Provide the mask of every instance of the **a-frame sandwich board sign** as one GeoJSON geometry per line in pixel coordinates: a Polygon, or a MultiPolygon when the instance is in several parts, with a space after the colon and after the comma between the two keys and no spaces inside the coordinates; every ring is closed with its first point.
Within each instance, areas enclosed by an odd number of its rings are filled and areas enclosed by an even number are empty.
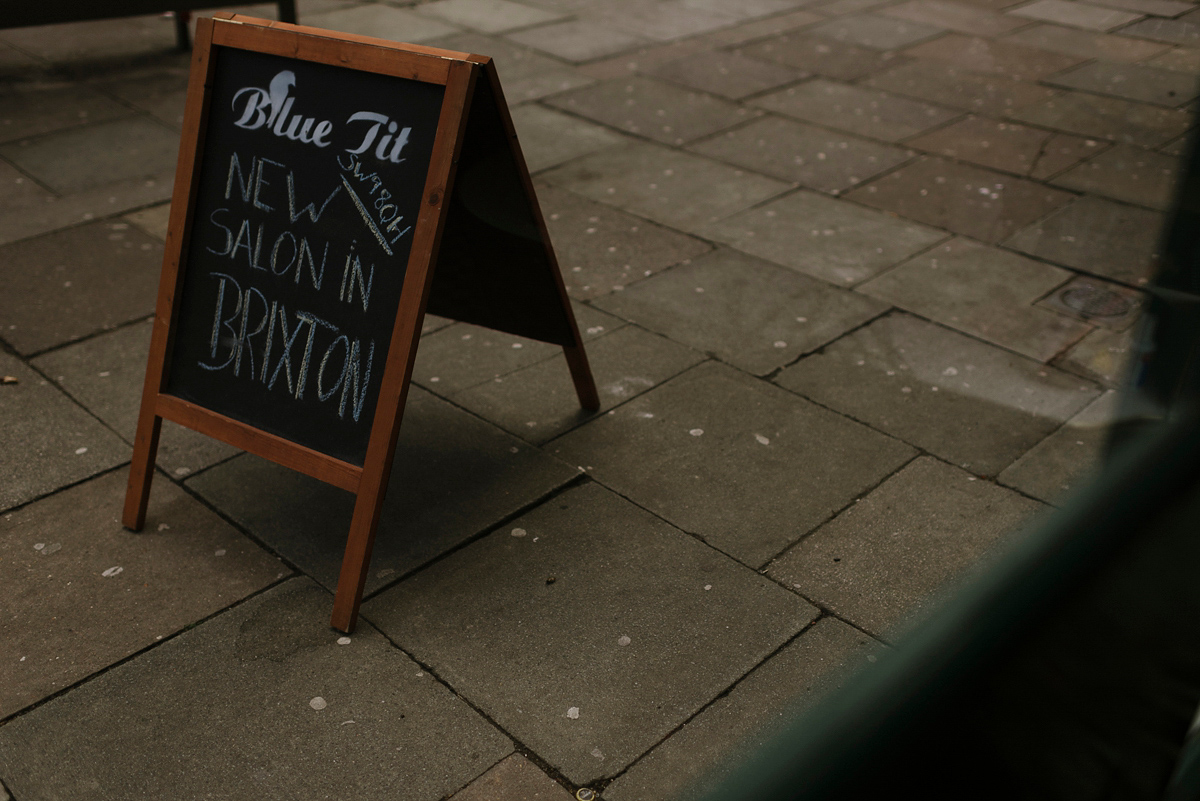
{"type": "Polygon", "coordinates": [[[425,311],[562,346],[581,406],[597,410],[598,398],[573,314],[492,61],[484,57],[226,14],[198,21],[181,145],[146,376],[123,515],[127,529],[143,528],[162,419],[167,419],[357,494],[330,622],[342,632],[354,630],[425,311]]]}

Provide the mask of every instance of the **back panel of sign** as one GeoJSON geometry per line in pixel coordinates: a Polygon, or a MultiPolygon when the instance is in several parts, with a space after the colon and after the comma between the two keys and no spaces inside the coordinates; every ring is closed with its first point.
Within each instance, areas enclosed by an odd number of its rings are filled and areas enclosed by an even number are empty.
{"type": "Polygon", "coordinates": [[[564,346],[576,345],[574,326],[566,315],[567,301],[530,184],[522,163],[518,165],[513,133],[492,64],[488,65],[475,87],[428,305],[430,313],[564,346]]]}

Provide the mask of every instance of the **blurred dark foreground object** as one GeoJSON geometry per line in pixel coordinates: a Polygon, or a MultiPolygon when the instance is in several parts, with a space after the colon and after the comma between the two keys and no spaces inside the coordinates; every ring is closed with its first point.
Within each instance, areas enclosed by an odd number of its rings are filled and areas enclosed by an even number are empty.
{"type": "Polygon", "coordinates": [[[872,799],[905,792],[923,799],[1119,801],[1130,799],[1200,800],[1200,734],[1193,726],[1200,703],[1200,338],[1200,165],[1193,135],[1171,218],[1162,238],[1162,267],[1152,286],[1104,466],[1094,482],[1024,535],[979,578],[966,586],[878,663],[803,715],[703,796],[706,801],[773,801],[777,799],[872,799]]]}
{"type": "MultiPolygon", "coordinates": [[[[180,49],[190,49],[190,40],[187,23],[188,12],[199,9],[216,8],[237,5],[229,0],[45,0],[39,3],[28,0],[0,0],[0,29],[84,21],[170,12],[174,12],[177,43],[180,49]]],[[[296,23],[296,0],[276,0],[280,21],[296,23]]]]}

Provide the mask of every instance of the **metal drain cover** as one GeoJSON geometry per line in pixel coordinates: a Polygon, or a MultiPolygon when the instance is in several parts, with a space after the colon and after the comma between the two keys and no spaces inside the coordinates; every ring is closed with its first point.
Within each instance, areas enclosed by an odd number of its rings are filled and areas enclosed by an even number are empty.
{"type": "Polygon", "coordinates": [[[1131,300],[1118,293],[1091,284],[1077,284],[1062,292],[1060,299],[1065,306],[1083,316],[1111,318],[1128,314],[1134,308],[1131,300]]]}

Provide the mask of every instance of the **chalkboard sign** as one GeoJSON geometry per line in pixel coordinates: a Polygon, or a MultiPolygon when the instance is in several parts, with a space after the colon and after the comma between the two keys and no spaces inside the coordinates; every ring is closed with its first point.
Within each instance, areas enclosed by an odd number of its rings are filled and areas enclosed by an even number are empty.
{"type": "Polygon", "coordinates": [[[166,392],[255,427],[357,465],[363,462],[435,137],[444,86],[286,59],[278,56],[223,48],[216,56],[208,121],[178,317],[166,392]]]}
{"type": "Polygon", "coordinates": [[[354,625],[426,306],[440,315],[562,345],[582,406],[594,410],[599,404],[581,341],[492,63],[486,58],[226,14],[199,23],[154,331],[124,514],[125,526],[138,531],[143,525],[161,419],[170,419],[358,494],[335,604],[333,626],[349,632],[354,625]]]}

